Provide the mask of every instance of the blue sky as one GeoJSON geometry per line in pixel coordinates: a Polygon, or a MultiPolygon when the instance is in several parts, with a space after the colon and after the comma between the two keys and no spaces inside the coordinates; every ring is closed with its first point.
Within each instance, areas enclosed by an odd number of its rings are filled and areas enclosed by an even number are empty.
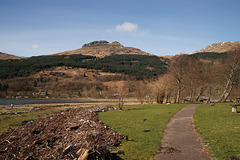
{"type": "Polygon", "coordinates": [[[239,34],[240,36],[240,0],[234,0],[146,0],[83,0],[0,0],[0,52],[3,52],[20,56],[30,57],[31,56],[51,54],[80,48],[86,43],[98,40],[116,41],[120,42],[123,46],[135,47],[152,54],[159,55],[173,55],[181,53],[190,53],[214,43],[226,41],[240,41],[239,34]]]}

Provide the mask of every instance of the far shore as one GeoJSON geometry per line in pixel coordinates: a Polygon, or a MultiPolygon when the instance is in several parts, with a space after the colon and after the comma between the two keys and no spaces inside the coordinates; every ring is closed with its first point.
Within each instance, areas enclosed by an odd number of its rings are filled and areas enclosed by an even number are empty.
{"type": "MultiPolygon", "coordinates": [[[[14,106],[31,106],[35,105],[37,106],[42,105],[40,106],[49,105],[54,106],[59,105],[78,106],[87,107],[85,106],[104,105],[118,105],[118,99],[102,99],[84,98],[57,98],[51,99],[41,98],[38,98],[34,99],[0,99],[0,106],[3,107],[10,106],[11,102],[12,104],[13,102],[14,106]]],[[[139,104],[138,100],[136,99],[125,99],[124,102],[125,105],[138,104],[139,104]]]]}

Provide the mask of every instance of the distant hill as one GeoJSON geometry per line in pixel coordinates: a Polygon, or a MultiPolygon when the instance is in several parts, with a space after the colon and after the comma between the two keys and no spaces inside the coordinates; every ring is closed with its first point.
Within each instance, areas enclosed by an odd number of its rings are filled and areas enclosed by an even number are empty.
{"type": "Polygon", "coordinates": [[[205,52],[209,52],[214,53],[212,52],[218,53],[222,53],[227,52],[231,50],[236,48],[240,48],[240,41],[231,41],[227,42],[221,42],[212,44],[207,46],[207,47],[194,52],[193,53],[193,54],[198,53],[205,52]]]}
{"type": "Polygon", "coordinates": [[[30,74],[39,72],[51,68],[63,66],[74,68],[82,68],[100,70],[104,72],[117,73],[121,73],[132,76],[136,77],[137,79],[152,78],[165,73],[167,69],[166,67],[167,65],[160,58],[156,56],[142,55],[135,55],[119,54],[103,57],[105,58],[97,58],[93,56],[90,56],[78,54],[74,54],[72,55],[63,55],[41,56],[31,57],[27,59],[6,61],[0,61],[0,79],[4,79],[18,77],[25,77],[30,75],[30,74]]]}
{"type": "Polygon", "coordinates": [[[116,54],[120,54],[137,55],[150,55],[150,54],[140,50],[140,49],[135,48],[131,47],[125,47],[118,42],[114,42],[110,43],[109,42],[104,40],[99,40],[101,41],[94,41],[83,45],[82,48],[74,50],[67,51],[55,54],[53,55],[67,55],[80,54],[84,55],[93,56],[101,58],[112,55],[116,54]]]}
{"type": "Polygon", "coordinates": [[[17,56],[5,53],[0,52],[0,60],[4,60],[13,59],[22,59],[22,58],[17,56]]]}

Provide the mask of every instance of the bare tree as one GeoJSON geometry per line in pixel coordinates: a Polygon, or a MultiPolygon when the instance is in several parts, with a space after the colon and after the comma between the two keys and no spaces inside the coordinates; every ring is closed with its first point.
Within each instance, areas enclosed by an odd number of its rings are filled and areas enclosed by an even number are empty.
{"type": "Polygon", "coordinates": [[[240,49],[234,49],[228,53],[228,58],[223,60],[221,64],[222,67],[221,68],[223,72],[223,75],[225,79],[225,86],[222,94],[219,100],[220,101],[226,101],[230,94],[231,94],[234,84],[238,82],[239,81],[240,63],[240,49]]]}
{"type": "Polygon", "coordinates": [[[154,84],[152,87],[152,91],[153,91],[156,98],[156,102],[159,103],[163,103],[164,100],[164,98],[166,103],[169,103],[170,101],[171,96],[174,91],[175,83],[175,81],[171,74],[166,74],[160,77],[159,78],[154,84]]]}
{"type": "MultiPolygon", "coordinates": [[[[214,76],[215,76],[212,72],[214,67],[212,63],[211,62],[207,62],[203,63],[198,59],[196,59],[192,61],[192,62],[189,69],[188,69],[191,76],[192,77],[191,82],[191,93],[192,93],[190,97],[191,97],[191,102],[195,101],[199,101],[201,96],[205,95],[208,88],[209,89],[211,90],[211,86],[213,82],[214,84],[214,76]]],[[[211,92],[209,92],[209,97],[211,97],[211,92]]]]}
{"type": "Polygon", "coordinates": [[[185,70],[184,84],[187,94],[188,92],[189,97],[189,101],[193,102],[197,93],[198,87],[200,83],[201,79],[202,81],[201,68],[202,68],[201,65],[200,61],[198,59],[187,56],[185,61],[186,61],[185,67],[184,71],[185,70]]]}
{"type": "Polygon", "coordinates": [[[137,83],[136,81],[135,90],[135,95],[141,104],[143,104],[145,98],[147,93],[147,88],[146,90],[147,85],[143,82],[142,81],[138,81],[137,83]]]}
{"type": "Polygon", "coordinates": [[[186,55],[177,55],[170,64],[169,69],[169,74],[171,74],[175,80],[176,84],[177,92],[176,99],[176,103],[180,103],[181,96],[182,92],[185,88],[184,83],[184,79],[185,81],[187,71],[187,67],[186,67],[188,63],[188,56],[186,55]]]}
{"type": "Polygon", "coordinates": [[[116,83],[113,88],[114,91],[117,96],[119,101],[118,102],[118,106],[121,111],[124,104],[124,99],[128,92],[127,88],[123,82],[121,83],[116,83]]]}

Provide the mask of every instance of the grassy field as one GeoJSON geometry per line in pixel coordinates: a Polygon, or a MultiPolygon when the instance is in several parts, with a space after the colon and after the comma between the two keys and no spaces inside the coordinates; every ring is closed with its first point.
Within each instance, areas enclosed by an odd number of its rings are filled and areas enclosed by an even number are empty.
{"type": "MultiPolygon", "coordinates": [[[[22,114],[4,115],[0,115],[0,134],[4,132],[9,131],[16,128],[20,125],[21,125],[23,121],[34,121],[40,118],[42,118],[50,116],[64,109],[65,108],[59,107],[52,107],[46,110],[41,110],[33,112],[24,113],[22,114]]],[[[2,113],[7,112],[14,112],[27,111],[31,109],[31,107],[26,108],[22,107],[14,107],[16,108],[12,110],[10,109],[1,109],[1,111],[2,113]]]]}
{"type": "Polygon", "coordinates": [[[240,160],[240,113],[232,113],[230,103],[219,103],[214,106],[204,105],[199,106],[195,111],[194,118],[194,122],[197,131],[200,135],[204,144],[212,156],[217,158],[218,160],[225,159],[229,159],[240,160]]]}
{"type": "Polygon", "coordinates": [[[160,147],[161,141],[163,137],[163,132],[165,128],[171,117],[185,105],[176,105],[178,104],[164,105],[155,104],[153,105],[137,105],[127,106],[123,107],[123,111],[117,111],[117,110],[100,113],[99,117],[101,121],[117,131],[118,132],[124,134],[128,136],[128,140],[123,140],[121,145],[119,149],[124,151],[126,155],[122,155],[121,158],[126,159],[147,159],[151,158],[156,154],[160,147]]]}

